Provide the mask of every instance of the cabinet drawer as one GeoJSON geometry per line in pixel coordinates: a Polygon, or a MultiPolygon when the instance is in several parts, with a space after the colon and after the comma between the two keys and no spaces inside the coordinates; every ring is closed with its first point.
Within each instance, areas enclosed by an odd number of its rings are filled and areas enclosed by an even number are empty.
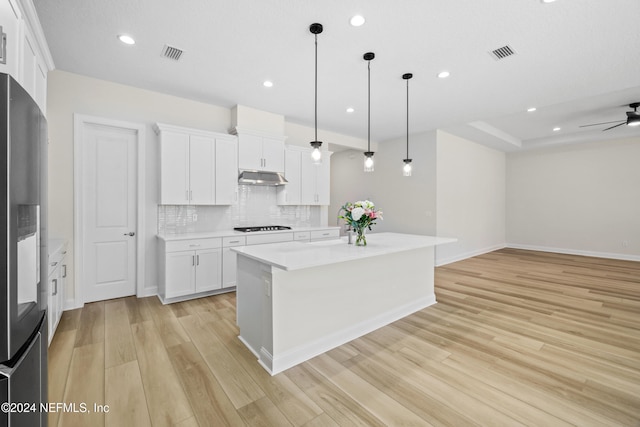
{"type": "Polygon", "coordinates": [[[246,245],[246,237],[244,236],[236,236],[232,237],[223,237],[223,244],[222,242],[223,247],[227,247],[242,246],[246,245]]]}
{"type": "Polygon", "coordinates": [[[309,240],[310,238],[310,232],[294,232],[294,240],[298,241],[301,240],[309,240]]]}
{"type": "Polygon", "coordinates": [[[311,234],[310,239],[313,240],[330,239],[339,237],[340,233],[339,229],[332,229],[330,230],[321,230],[311,231],[310,234],[311,234]]]}
{"type": "Polygon", "coordinates": [[[209,249],[222,248],[222,238],[207,238],[205,239],[182,240],[178,241],[170,241],[166,242],[166,252],[172,252],[192,250],[209,249]]]}
{"type": "Polygon", "coordinates": [[[266,234],[247,236],[246,239],[246,244],[249,245],[259,244],[272,243],[284,242],[293,240],[293,235],[292,231],[287,233],[282,233],[266,234]]]}

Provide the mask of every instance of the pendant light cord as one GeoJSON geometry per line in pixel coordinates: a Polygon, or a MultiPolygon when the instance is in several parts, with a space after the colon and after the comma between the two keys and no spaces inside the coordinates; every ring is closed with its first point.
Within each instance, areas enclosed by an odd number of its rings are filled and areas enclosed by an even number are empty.
{"type": "Polygon", "coordinates": [[[314,95],[315,99],[315,141],[317,142],[318,141],[317,130],[317,121],[318,99],[318,84],[317,80],[318,70],[318,53],[317,34],[315,34],[315,91],[314,95]]]}
{"type": "Polygon", "coordinates": [[[367,134],[368,142],[368,150],[366,151],[370,152],[370,101],[370,63],[371,61],[369,59],[368,64],[368,136],[367,134]]]}
{"type": "Polygon", "coordinates": [[[409,159],[409,79],[406,80],[407,100],[407,113],[406,124],[407,128],[406,145],[406,151],[407,153],[406,158],[409,159]]]}

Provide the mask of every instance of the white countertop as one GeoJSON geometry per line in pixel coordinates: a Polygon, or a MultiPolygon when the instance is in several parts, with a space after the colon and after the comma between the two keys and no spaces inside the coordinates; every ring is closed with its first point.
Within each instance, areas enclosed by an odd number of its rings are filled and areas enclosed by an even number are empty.
{"type": "MultiPolygon", "coordinates": [[[[358,246],[347,244],[347,238],[335,239],[312,242],[289,242],[236,247],[230,249],[236,252],[269,265],[288,271],[344,262],[398,252],[411,250],[455,242],[458,239],[440,237],[393,233],[368,233],[367,238],[368,246],[358,246]]],[[[352,239],[355,243],[355,235],[352,239]]]]}
{"type": "Polygon", "coordinates": [[[208,232],[189,233],[177,234],[158,234],[157,237],[166,241],[173,241],[197,239],[208,238],[225,237],[242,236],[281,233],[301,232],[321,230],[338,229],[341,227],[333,226],[320,226],[316,227],[293,227],[289,230],[277,230],[248,232],[242,232],[231,230],[208,232]]]}

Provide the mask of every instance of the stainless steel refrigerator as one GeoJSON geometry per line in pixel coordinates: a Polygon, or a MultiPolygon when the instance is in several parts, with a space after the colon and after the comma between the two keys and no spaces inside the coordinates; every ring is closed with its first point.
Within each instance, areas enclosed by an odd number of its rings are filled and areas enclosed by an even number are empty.
{"type": "Polygon", "coordinates": [[[39,108],[29,94],[10,76],[0,73],[0,299],[0,416],[0,426],[46,426],[47,414],[42,403],[47,403],[47,267],[47,154],[46,121],[39,108]]]}

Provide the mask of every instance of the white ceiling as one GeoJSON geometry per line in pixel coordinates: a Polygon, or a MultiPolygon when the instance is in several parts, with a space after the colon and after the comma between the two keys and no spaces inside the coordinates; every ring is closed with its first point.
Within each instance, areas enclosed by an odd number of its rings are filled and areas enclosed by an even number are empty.
{"type": "Polygon", "coordinates": [[[578,125],[626,119],[627,104],[640,100],[640,0],[560,0],[547,5],[538,0],[322,0],[192,0],[185,2],[170,0],[33,0],[58,69],[228,107],[240,104],[286,116],[288,121],[313,126],[314,110],[314,37],[308,30],[310,23],[321,22],[325,31],[318,36],[318,128],[367,139],[367,64],[361,56],[370,50],[377,55],[371,63],[371,140],[380,142],[406,135],[406,89],[402,74],[410,71],[415,76],[410,82],[410,133],[440,128],[505,151],[541,146],[640,135],[640,128],[621,127],[602,133],[606,125],[580,129],[578,125]],[[165,43],[185,51],[179,63],[160,57],[165,43]],[[496,62],[488,52],[507,44],[518,54],[496,62]],[[366,17],[365,25],[355,29],[348,21],[356,13],[366,17]],[[136,45],[124,46],[115,36],[124,33],[134,36],[136,45]],[[442,69],[452,72],[448,79],[436,78],[442,69]],[[265,79],[275,82],[272,88],[262,87],[265,79]],[[533,114],[525,112],[531,105],[538,108],[533,114]],[[344,110],[351,105],[356,112],[349,114],[344,110]]]}

